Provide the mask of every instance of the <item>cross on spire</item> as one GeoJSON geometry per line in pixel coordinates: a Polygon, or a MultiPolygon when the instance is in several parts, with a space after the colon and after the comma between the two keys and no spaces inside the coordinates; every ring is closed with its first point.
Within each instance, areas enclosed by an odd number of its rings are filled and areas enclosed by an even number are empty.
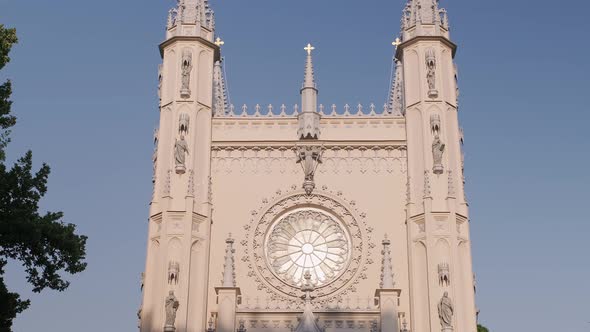
{"type": "Polygon", "coordinates": [[[401,41],[399,37],[398,36],[392,44],[397,49],[398,46],[401,45],[402,42],[401,41]]]}
{"type": "Polygon", "coordinates": [[[217,37],[214,43],[218,46],[220,47],[224,45],[226,43],[219,37],[217,37]]]}
{"type": "Polygon", "coordinates": [[[308,55],[311,55],[312,51],[315,50],[315,46],[314,48],[309,42],[308,44],[304,49],[306,52],[307,50],[308,55]]]}

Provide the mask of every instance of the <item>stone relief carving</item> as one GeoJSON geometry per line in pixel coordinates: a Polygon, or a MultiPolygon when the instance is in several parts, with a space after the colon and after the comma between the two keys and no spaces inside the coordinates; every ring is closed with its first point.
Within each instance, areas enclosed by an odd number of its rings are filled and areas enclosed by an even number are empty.
{"type": "Polygon", "coordinates": [[[179,280],[179,275],[180,269],[179,264],[178,262],[170,261],[168,267],[168,284],[173,285],[177,285],[179,280]]]}
{"type": "Polygon", "coordinates": [[[208,328],[205,330],[208,332],[215,332],[216,328],[215,330],[213,315],[214,314],[212,314],[209,319],[208,324],[208,328]]]}
{"type": "Polygon", "coordinates": [[[427,77],[427,81],[429,90],[428,91],[428,96],[431,98],[438,98],[438,92],[436,89],[436,68],[437,64],[435,52],[434,48],[430,48],[426,50],[426,55],[427,77]]]}
{"type": "MultiPolygon", "coordinates": [[[[365,174],[371,172],[375,174],[400,172],[405,175],[407,167],[405,146],[373,147],[369,146],[353,147],[342,146],[330,147],[324,146],[322,154],[322,166],[316,170],[322,174],[365,174]]],[[[298,174],[303,170],[297,163],[297,157],[293,146],[275,147],[262,146],[256,147],[221,147],[217,146],[212,148],[212,172],[217,173],[270,173],[274,172],[298,174]]]]}
{"type": "Polygon", "coordinates": [[[444,294],[440,301],[438,305],[438,312],[442,329],[442,332],[448,332],[453,331],[452,323],[453,319],[454,309],[452,301],[448,296],[448,292],[444,292],[444,294]]]}
{"type": "Polygon", "coordinates": [[[194,172],[193,170],[189,170],[189,174],[187,188],[187,196],[191,196],[194,197],[195,193],[195,189],[194,172]]]}
{"type": "Polygon", "coordinates": [[[318,167],[322,162],[322,156],[323,148],[320,146],[296,146],[297,152],[297,163],[301,164],[304,174],[304,179],[303,188],[308,195],[312,193],[315,188],[315,183],[314,179],[315,173],[318,167]]]}
{"type": "Polygon", "coordinates": [[[171,175],[172,171],[170,170],[169,169],[166,173],[166,176],[163,188],[162,196],[169,196],[171,193],[171,175]]]}
{"type": "MultiPolygon", "coordinates": [[[[244,249],[241,260],[249,269],[247,276],[255,281],[259,291],[263,291],[281,306],[281,309],[291,310],[295,308],[300,308],[301,304],[298,299],[300,290],[297,286],[285,283],[268,267],[265,243],[265,235],[269,229],[281,215],[285,215],[297,208],[303,206],[323,211],[332,215],[347,228],[350,235],[350,261],[347,269],[331,282],[317,286],[312,295],[318,298],[313,303],[316,308],[333,308],[350,294],[356,292],[356,285],[362,280],[367,279],[367,265],[375,263],[370,257],[369,252],[375,248],[372,238],[373,229],[366,224],[366,215],[359,212],[353,204],[335,192],[328,191],[327,187],[323,192],[308,195],[294,184],[289,191],[276,191],[280,194],[264,200],[259,210],[252,211],[252,217],[249,223],[244,226],[247,235],[245,239],[240,242],[244,249]]],[[[260,307],[259,299],[256,299],[255,307],[260,307]]]]}
{"type": "Polygon", "coordinates": [[[431,191],[430,176],[429,171],[425,171],[424,174],[424,198],[430,198],[431,196],[431,191]]]}
{"type": "Polygon", "coordinates": [[[439,285],[444,286],[450,286],[450,271],[449,264],[447,263],[440,263],[438,265],[439,285]]]}
{"type": "Polygon", "coordinates": [[[179,116],[179,134],[182,135],[188,135],[189,131],[190,121],[190,116],[186,113],[181,113],[179,116]]]}
{"type": "Polygon", "coordinates": [[[441,125],[440,116],[437,114],[432,114],[430,119],[431,123],[431,128],[434,138],[432,145],[433,161],[433,173],[439,175],[444,173],[443,158],[444,153],[446,146],[440,139],[440,131],[441,125]]]}
{"type": "Polygon", "coordinates": [[[192,69],[192,52],[189,48],[184,49],[182,54],[181,73],[181,88],[180,92],[182,98],[190,98],[191,93],[190,86],[190,81],[191,77],[190,77],[192,69]]]}
{"type": "Polygon", "coordinates": [[[241,320],[240,318],[238,327],[237,332],[247,332],[247,329],[245,327],[245,322],[242,318],[241,320]]]}
{"type": "Polygon", "coordinates": [[[183,135],[181,135],[179,140],[175,140],[174,152],[176,167],[176,174],[184,174],[186,170],[186,154],[190,154],[189,153],[188,145],[183,135]]]}
{"type": "Polygon", "coordinates": [[[179,302],[175,296],[173,291],[169,291],[169,294],[165,301],[165,310],[166,314],[165,319],[165,323],[164,332],[173,332],[176,330],[175,326],[176,314],[179,307],[179,302]]]}

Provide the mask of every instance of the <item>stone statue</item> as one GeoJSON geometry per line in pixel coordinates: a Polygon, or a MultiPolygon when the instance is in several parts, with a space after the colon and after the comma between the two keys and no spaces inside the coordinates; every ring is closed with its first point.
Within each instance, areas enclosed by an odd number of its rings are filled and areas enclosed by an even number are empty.
{"type": "Polygon", "coordinates": [[[189,98],[191,94],[190,87],[190,76],[192,69],[192,53],[190,49],[183,49],[182,61],[181,72],[182,77],[181,82],[181,98],[189,98]]]}
{"type": "Polygon", "coordinates": [[[431,98],[435,98],[438,96],[438,92],[436,89],[436,60],[435,51],[433,48],[429,48],[426,52],[427,79],[428,87],[429,88],[428,95],[431,98]]]}
{"type": "Polygon", "coordinates": [[[174,151],[176,166],[176,174],[184,174],[186,169],[186,164],[185,166],[186,158],[186,154],[189,154],[188,144],[184,138],[184,135],[180,135],[180,140],[176,140],[175,143],[174,151]]]}
{"type": "Polygon", "coordinates": [[[169,294],[165,301],[165,308],[166,314],[164,331],[175,331],[175,326],[176,314],[179,307],[179,302],[175,296],[173,291],[169,291],[169,294]]]}
{"type": "Polygon", "coordinates": [[[305,146],[303,147],[297,147],[297,163],[300,163],[302,166],[304,174],[304,182],[303,187],[309,196],[315,187],[314,177],[316,169],[322,162],[322,147],[314,146],[305,146]]]}
{"type": "Polygon", "coordinates": [[[453,331],[452,322],[454,311],[453,305],[451,300],[448,295],[448,292],[445,292],[438,305],[438,312],[443,332],[453,331]]]}
{"type": "Polygon", "coordinates": [[[444,168],[442,164],[442,160],[445,148],[445,144],[441,142],[440,138],[437,135],[434,139],[432,147],[433,157],[433,173],[439,175],[443,173],[444,172],[444,168]]]}

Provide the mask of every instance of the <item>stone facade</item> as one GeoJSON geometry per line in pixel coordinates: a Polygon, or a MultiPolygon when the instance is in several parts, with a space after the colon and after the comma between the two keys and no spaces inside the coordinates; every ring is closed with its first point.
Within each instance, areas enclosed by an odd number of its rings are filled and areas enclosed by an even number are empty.
{"type": "Polygon", "coordinates": [[[239,108],[228,104],[221,59],[221,40],[214,40],[215,18],[206,0],[182,0],[169,14],[166,41],[160,45],[163,63],[159,70],[160,120],[154,156],[154,193],[150,208],[147,255],[140,320],[140,331],[224,332],[245,331],[357,331],[475,332],[475,306],[467,204],[464,193],[461,133],[458,122],[457,87],[453,60],[456,47],[450,40],[448,18],[436,0],[410,0],[403,12],[401,38],[396,43],[395,75],[390,94],[381,112],[374,106],[344,106],[344,112],[319,104],[313,65],[312,46],[308,44],[301,106],[288,111],[284,105],[276,109],[271,105],[239,108]]]}

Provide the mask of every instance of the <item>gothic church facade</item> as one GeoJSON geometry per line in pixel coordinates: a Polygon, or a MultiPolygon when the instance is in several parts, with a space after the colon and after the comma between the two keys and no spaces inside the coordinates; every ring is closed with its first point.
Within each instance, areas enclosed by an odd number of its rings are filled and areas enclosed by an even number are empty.
{"type": "Polygon", "coordinates": [[[215,15],[206,0],[181,0],[169,14],[165,41],[159,46],[163,60],[159,73],[160,123],[155,137],[154,168],[154,190],[149,213],[147,254],[139,325],[142,332],[240,332],[293,331],[476,332],[476,316],[468,211],[464,191],[462,137],[458,119],[458,89],[454,58],[456,46],[450,39],[447,12],[439,7],[438,0],[409,0],[402,12],[400,39],[396,40],[395,74],[386,105],[345,105],[343,109],[318,103],[318,92],[313,69],[313,46],[307,45],[300,105],[293,107],[265,105],[235,107],[228,104],[221,58],[221,42],[215,34],[215,15]]]}

